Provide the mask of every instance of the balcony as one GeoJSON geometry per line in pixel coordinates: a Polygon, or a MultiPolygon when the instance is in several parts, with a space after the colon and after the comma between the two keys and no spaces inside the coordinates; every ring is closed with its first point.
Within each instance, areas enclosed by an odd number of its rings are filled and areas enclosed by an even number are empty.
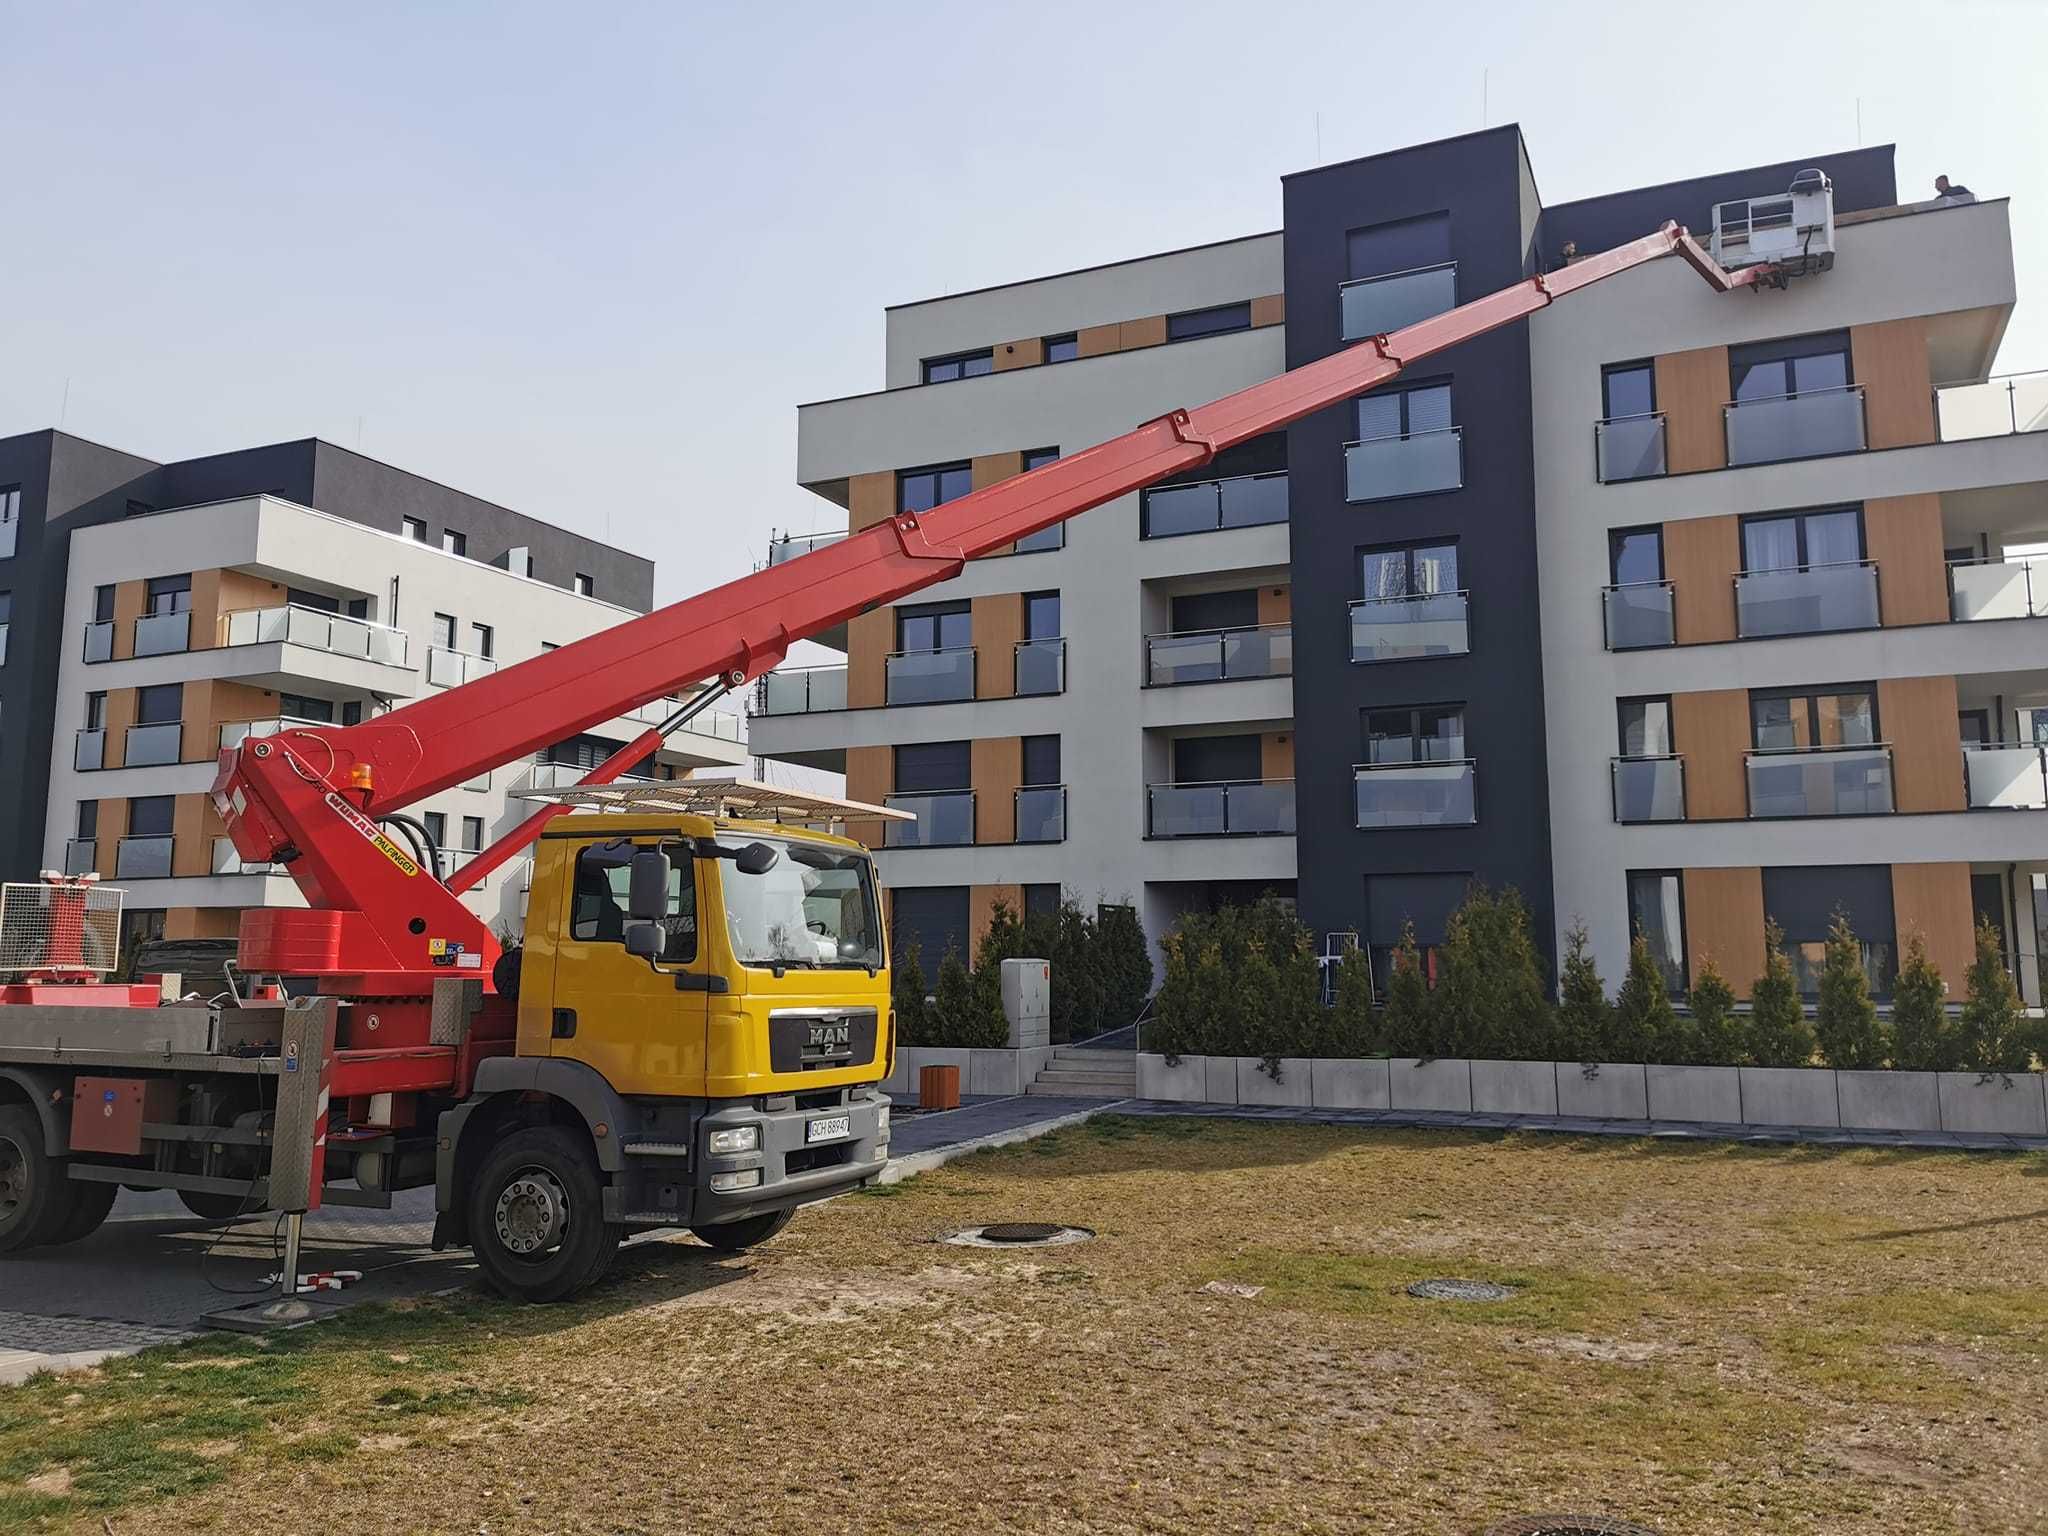
{"type": "Polygon", "coordinates": [[[165,878],[171,876],[175,839],[172,835],[123,837],[118,840],[115,873],[117,879],[165,878]]]}
{"type": "Polygon", "coordinates": [[[1293,835],[1296,829],[1294,780],[1281,779],[1205,783],[1152,785],[1147,787],[1147,836],[1156,839],[1226,836],[1293,835]]]}
{"type": "Polygon", "coordinates": [[[1018,843],[1057,843],[1065,840],[1066,786],[1021,786],[1015,793],[1015,825],[1014,840],[1018,843]]]}
{"type": "Polygon", "coordinates": [[[93,838],[75,838],[67,841],[65,845],[63,872],[67,875],[81,875],[94,871],[97,863],[97,840],[93,838]]]}
{"type": "Polygon", "coordinates": [[[1750,817],[1759,819],[1853,815],[1886,814],[1893,812],[1891,751],[1887,744],[1753,751],[1746,755],[1750,817]]]}
{"type": "Polygon", "coordinates": [[[1595,424],[1597,478],[1604,484],[1660,476],[1667,473],[1665,415],[1657,413],[1603,419],[1595,424]]]}
{"type": "MultiPolygon", "coordinates": [[[[525,776],[525,782],[511,791],[515,796],[570,788],[581,784],[595,768],[569,763],[539,761],[532,764],[525,776]]],[[[665,782],[650,775],[631,773],[620,773],[611,782],[622,785],[640,785],[665,782]]]]}
{"type": "Polygon", "coordinates": [[[911,812],[916,820],[886,822],[885,846],[895,848],[963,846],[975,843],[975,793],[971,788],[923,793],[887,795],[884,803],[890,809],[911,812]]]}
{"type": "MultiPolygon", "coordinates": [[[[361,619],[296,605],[285,605],[273,608],[232,612],[222,616],[224,646],[283,643],[393,666],[408,666],[409,635],[403,630],[361,619]]],[[[442,681],[431,676],[432,655],[430,651],[430,681],[442,681]]]]}
{"type": "Polygon", "coordinates": [[[1289,514],[1288,476],[1284,470],[1269,473],[1155,488],[1144,493],[1142,505],[1141,537],[1149,539],[1287,522],[1289,514]]]}
{"type": "Polygon", "coordinates": [[[791,715],[847,709],[847,666],[775,670],[761,676],[756,708],[764,715],[791,715]]]}
{"type": "Polygon", "coordinates": [[[1355,279],[1339,285],[1340,331],[1342,340],[1353,341],[1393,331],[1457,307],[1456,262],[1355,279]]]}
{"type": "MultiPolygon", "coordinates": [[[[2042,616],[2045,610],[2032,595],[2031,560],[1973,561],[1950,562],[1948,566],[1951,618],[1955,623],[2042,616]]],[[[2048,591],[2044,591],[2042,602],[2048,602],[2048,591]]]]}
{"type": "MultiPolygon", "coordinates": [[[[744,743],[743,717],[728,712],[705,708],[680,727],[680,732],[736,743],[744,743]]],[[[659,727],[685,707],[688,701],[670,695],[634,707],[624,712],[620,718],[648,727],[659,727]]]]}
{"type": "Polygon", "coordinates": [[[114,625],[111,621],[88,622],[85,627],[83,658],[88,664],[112,660],[112,649],[114,625]]]}
{"type": "Polygon", "coordinates": [[[288,873],[282,864],[245,862],[230,837],[220,836],[213,839],[212,848],[211,872],[216,875],[267,875],[288,873]]]}
{"type": "Polygon", "coordinates": [[[1350,604],[1351,660],[1366,663],[1465,654],[1469,651],[1467,592],[1454,592],[1356,600],[1350,604]]]}
{"type": "Polygon", "coordinates": [[[927,704],[973,700],[976,692],[976,649],[970,645],[936,650],[893,653],[886,657],[886,703],[891,706],[927,704]]]}
{"type": "Polygon", "coordinates": [[[1454,427],[1432,431],[1376,438],[1345,445],[1346,500],[1353,503],[1398,498],[1457,489],[1462,485],[1462,428],[1454,427]]]}
{"type": "Polygon", "coordinates": [[[1013,693],[1018,696],[1058,695],[1064,691],[1065,671],[1065,642],[1063,638],[1054,637],[1020,641],[1015,644],[1013,666],[1013,693]]]}
{"type": "Polygon", "coordinates": [[[460,686],[493,673],[499,668],[496,659],[431,645],[427,652],[426,678],[430,685],[445,687],[460,686]]]}
{"type": "Polygon", "coordinates": [[[1148,685],[1156,687],[1195,683],[1287,676],[1292,674],[1292,623],[1275,624],[1152,636],[1147,638],[1148,685]]]}
{"type": "Polygon", "coordinates": [[[2048,809],[2048,765],[2041,747],[2029,745],[1965,746],[1962,756],[1969,809],[2048,809]]]}
{"type": "Polygon", "coordinates": [[[176,764],[180,761],[182,742],[182,721],[163,722],[133,725],[127,729],[124,746],[124,766],[130,768],[176,764]]]}
{"type": "Polygon", "coordinates": [[[186,652],[190,647],[190,615],[189,610],[141,616],[135,620],[133,656],[140,657],[186,652]]]}
{"type": "Polygon", "coordinates": [[[1875,628],[1880,624],[1878,574],[1875,563],[1868,560],[1743,573],[1734,577],[1737,633],[1743,639],[1875,628]]]}
{"type": "Polygon", "coordinates": [[[1683,821],[1686,816],[1683,758],[1671,755],[1619,756],[1611,760],[1613,820],[1622,824],[1683,821]]]}
{"type": "Polygon", "coordinates": [[[82,729],[76,733],[74,748],[74,768],[80,771],[98,770],[104,766],[105,729],[82,729]]]}
{"type": "Polygon", "coordinates": [[[771,568],[842,541],[848,536],[846,529],[802,536],[793,534],[771,539],[768,548],[767,564],[771,568]]]}
{"type": "Polygon", "coordinates": [[[224,722],[219,727],[218,744],[221,751],[238,747],[247,740],[271,736],[287,730],[332,728],[331,722],[322,722],[290,717],[280,717],[271,719],[224,722]]]}
{"type": "Polygon", "coordinates": [[[1866,445],[1863,389],[1859,384],[1829,389],[1729,403],[1724,409],[1728,465],[1741,466],[1863,451],[1866,445]]]}
{"type": "Polygon", "coordinates": [[[2048,371],[1996,377],[1982,382],[1939,389],[1935,395],[1939,441],[1949,442],[2048,430],[2048,371]]]}
{"type": "Polygon", "coordinates": [[[1670,646],[1675,643],[1675,603],[1673,582],[1661,581],[1612,585],[1602,589],[1605,647],[1614,651],[1670,646]]]}
{"type": "Polygon", "coordinates": [[[1065,546],[1065,523],[1061,522],[1015,540],[1014,552],[1019,554],[1057,551],[1065,546]]]}
{"type": "Polygon", "coordinates": [[[1476,763],[1470,759],[1354,765],[1356,824],[1361,830],[1476,825],[1476,763]]]}

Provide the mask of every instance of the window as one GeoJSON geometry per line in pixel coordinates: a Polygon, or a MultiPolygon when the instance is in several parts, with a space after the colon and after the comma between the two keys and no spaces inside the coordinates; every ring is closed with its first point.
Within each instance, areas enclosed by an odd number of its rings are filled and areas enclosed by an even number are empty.
{"type": "Polygon", "coordinates": [[[1682,882],[1676,871],[1629,872],[1627,886],[1631,935],[1644,937],[1665,978],[1667,989],[1674,997],[1685,992],[1687,981],[1682,882]]]}
{"type": "Polygon", "coordinates": [[[494,627],[487,625],[473,622],[471,626],[473,645],[473,654],[483,658],[492,658],[494,654],[494,627]]]}
{"type": "Polygon", "coordinates": [[[970,465],[964,463],[900,471],[898,477],[898,511],[911,513],[925,511],[966,494],[972,489],[970,465]]]}
{"type": "Polygon", "coordinates": [[[1744,573],[1808,569],[1812,567],[1859,563],[1864,557],[1862,517],[1858,507],[1796,514],[1746,518],[1741,523],[1744,573]]]}
{"type": "Polygon", "coordinates": [[[1051,639],[1061,637],[1061,600],[1059,591],[1025,593],[1022,598],[1024,613],[1024,638],[1028,640],[1051,639]]]}
{"type": "Polygon", "coordinates": [[[573,590],[576,595],[587,597],[594,597],[594,580],[589,574],[577,572],[573,578],[573,590]]]}
{"type": "Polygon", "coordinates": [[[1027,472],[1034,470],[1057,460],[1060,456],[1060,449],[1056,446],[1025,450],[1022,457],[1022,469],[1027,472]]]}
{"type": "Polygon", "coordinates": [[[1444,594],[1459,591],[1456,543],[1440,543],[1367,551],[1362,554],[1362,595],[1367,599],[1444,594]]]}
{"type": "Polygon", "coordinates": [[[1864,966],[1873,994],[1888,997],[1894,972],[1895,925],[1890,868],[1885,864],[1763,869],[1764,912],[1784,930],[1785,947],[1804,997],[1817,999],[1828,931],[1837,910],[1844,914],[1859,942],[1864,966]]]}
{"type": "Polygon", "coordinates": [[[168,795],[131,798],[128,803],[129,815],[127,835],[131,837],[169,837],[173,834],[176,797],[168,795]]]}
{"type": "Polygon", "coordinates": [[[1452,425],[1451,387],[1447,382],[1383,391],[1356,400],[1357,435],[1360,442],[1449,430],[1452,425]]]}
{"type": "Polygon", "coordinates": [[[1061,783],[1061,738],[1058,734],[1027,736],[1022,739],[1022,757],[1021,784],[1027,786],[1049,786],[1061,783]]]}
{"type": "Polygon", "coordinates": [[[482,852],[484,842],[484,817],[466,815],[461,818],[461,851],[473,854],[482,852]]]}
{"type": "Polygon", "coordinates": [[[11,619],[11,592],[0,591],[0,665],[4,665],[6,659],[8,635],[11,619]]]}
{"type": "Polygon", "coordinates": [[[1241,302],[1170,315],[1167,322],[1167,340],[1181,341],[1251,328],[1251,307],[1248,300],[1241,302]]]}
{"type": "Polygon", "coordinates": [[[436,850],[446,849],[447,845],[446,814],[438,811],[423,812],[421,819],[425,827],[429,838],[436,850]]]}
{"type": "Polygon", "coordinates": [[[1672,756],[1671,706],[1669,696],[1618,700],[1617,704],[1620,754],[1629,757],[1672,756]]]}
{"type": "Polygon", "coordinates": [[[1175,784],[1255,783],[1262,780],[1262,742],[1257,733],[1221,736],[1180,737],[1172,742],[1172,764],[1175,784]]]}
{"type": "Polygon", "coordinates": [[[188,611],[191,605],[191,574],[183,574],[152,578],[147,582],[145,612],[149,617],[188,611]]]}
{"type": "Polygon", "coordinates": [[[348,617],[366,620],[369,616],[369,599],[365,597],[349,598],[345,605],[345,612],[348,617]]]}
{"type": "Polygon", "coordinates": [[[1757,751],[1776,751],[1823,747],[1872,745],[1879,741],[1875,685],[1857,684],[1821,689],[1751,690],[1752,744],[1757,751]]]}
{"type": "Polygon", "coordinates": [[[1847,387],[1851,377],[1848,334],[1837,332],[1731,347],[1729,360],[1733,398],[1738,403],[1847,387]]]}
{"type": "Polygon", "coordinates": [[[1365,715],[1366,731],[1366,762],[1377,764],[1461,761],[1466,757],[1463,704],[1454,704],[1414,708],[1368,710],[1365,715]]]}
{"type": "Polygon", "coordinates": [[[1056,883],[1028,883],[1023,886],[1023,907],[1025,916],[1050,916],[1058,913],[1062,888],[1056,883]]]}
{"type": "MultiPolygon", "coordinates": [[[[579,941],[623,944],[625,928],[628,924],[632,857],[644,846],[622,839],[588,846],[578,854],[572,893],[571,938],[579,941]]],[[[687,962],[696,958],[697,940],[694,864],[689,851],[680,844],[666,844],[670,867],[667,913],[659,922],[664,938],[660,959],[665,962],[687,962]]]]}
{"type": "Polygon", "coordinates": [[[95,587],[94,602],[94,623],[111,623],[115,614],[116,587],[112,585],[103,585],[95,587]]]}
{"type": "Polygon", "coordinates": [[[1617,586],[1662,582],[1664,578],[1661,525],[1642,528],[1611,530],[1609,536],[1611,580],[1617,586]]]}
{"type": "Polygon", "coordinates": [[[1652,415],[1656,411],[1653,367],[1647,360],[1609,365],[1602,370],[1603,415],[1607,420],[1652,415]]]}
{"type": "Polygon", "coordinates": [[[144,516],[153,513],[156,509],[152,504],[136,499],[128,499],[124,509],[124,517],[144,516]]]}
{"type": "Polygon", "coordinates": [[[442,547],[444,551],[460,556],[467,556],[466,534],[455,530],[445,528],[442,535],[442,547]]]}
{"type": "Polygon", "coordinates": [[[894,747],[894,789],[897,794],[933,793],[971,788],[971,745],[966,741],[904,744],[894,747]]]}
{"type": "Polygon", "coordinates": [[[1452,260],[1449,212],[1442,211],[1347,231],[1346,238],[1347,278],[1354,279],[1382,276],[1443,264],[1452,260]]]}
{"type": "Polygon", "coordinates": [[[899,887],[890,890],[889,913],[895,963],[901,967],[915,951],[928,986],[934,985],[940,963],[948,951],[960,952],[965,960],[969,939],[969,888],[965,886],[899,887]]]}
{"type": "Polygon", "coordinates": [[[898,652],[953,650],[972,645],[971,606],[966,602],[897,607],[897,648],[898,652]]]}
{"type": "Polygon", "coordinates": [[[98,836],[99,804],[98,800],[82,800],[77,804],[76,825],[76,838],[82,841],[91,841],[98,836]]]}
{"type": "Polygon", "coordinates": [[[279,712],[282,717],[326,724],[334,723],[336,716],[336,708],[333,701],[323,698],[285,693],[280,695],[279,712]]]}
{"type": "Polygon", "coordinates": [[[924,359],[922,365],[922,383],[930,384],[989,374],[993,369],[993,349],[981,349],[976,351],[938,358],[924,359]]]}
{"type": "Polygon", "coordinates": [[[132,953],[136,946],[161,940],[164,933],[166,913],[164,909],[130,909],[123,911],[120,946],[122,954],[132,953]]]}
{"type": "Polygon", "coordinates": [[[430,636],[430,644],[440,648],[450,650],[455,649],[458,625],[455,616],[437,612],[432,617],[430,636]]]}
{"type": "Polygon", "coordinates": [[[412,517],[403,517],[402,522],[403,537],[423,544],[429,542],[428,525],[424,520],[412,517]]]}
{"type": "Polygon", "coordinates": [[[1072,332],[1043,338],[1044,361],[1049,364],[1075,360],[1078,356],[1078,335],[1072,332]]]}
{"type": "Polygon", "coordinates": [[[105,729],[108,695],[105,691],[88,692],[86,697],[85,730],[96,731],[105,729]]]}
{"type": "Polygon", "coordinates": [[[1468,873],[1423,873],[1419,874],[1370,876],[1366,882],[1366,940],[1375,988],[1383,994],[1392,978],[1394,958],[1405,929],[1412,924],[1424,978],[1433,986],[1437,971],[1437,954],[1445,938],[1451,916],[1462,903],[1471,880],[1468,873]]]}
{"type": "Polygon", "coordinates": [[[346,701],[341,705],[340,723],[344,726],[353,726],[361,723],[363,715],[363,704],[359,701],[346,701]]]}
{"type": "Polygon", "coordinates": [[[135,694],[136,723],[140,725],[176,722],[182,718],[182,683],[138,687],[135,694]]]}
{"type": "Polygon", "coordinates": [[[20,487],[0,487],[0,558],[10,558],[16,553],[20,516],[20,487]]]}
{"type": "MultiPolygon", "coordinates": [[[[1017,540],[1015,547],[1016,553],[1026,553],[1056,550],[1064,547],[1065,523],[1057,523],[1017,540]]],[[[1025,450],[1022,457],[1022,468],[1028,472],[1055,461],[1061,456],[1057,446],[1025,450]]]]}
{"type": "Polygon", "coordinates": [[[328,613],[340,613],[340,600],[328,594],[288,586],[286,596],[287,604],[328,613]]]}

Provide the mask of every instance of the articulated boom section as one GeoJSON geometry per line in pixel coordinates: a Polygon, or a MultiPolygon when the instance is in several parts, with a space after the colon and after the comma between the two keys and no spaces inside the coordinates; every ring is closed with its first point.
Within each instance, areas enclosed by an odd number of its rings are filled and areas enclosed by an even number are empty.
{"type": "MultiPolygon", "coordinates": [[[[1409,363],[1531,314],[1566,292],[1675,251],[1722,291],[1755,283],[1767,267],[1726,273],[1676,224],[1658,233],[1522,283],[1191,410],[1182,411],[921,515],[903,514],[830,545],[354,727],[284,732],[223,752],[214,794],[238,850],[249,861],[284,861],[314,910],[245,912],[242,962],[246,969],[321,976],[355,991],[395,988],[395,973],[412,973],[411,993],[455,964],[488,973],[499,946],[456,894],[527,843],[559,806],[540,811],[445,885],[380,828],[379,817],[707,678],[736,688],[776,665],[794,641],[954,576],[967,560],[1211,459],[1217,452],[1383,384],[1409,363]]],[[[661,732],[649,730],[592,773],[588,782],[607,783],[660,744],[661,732]]]]}

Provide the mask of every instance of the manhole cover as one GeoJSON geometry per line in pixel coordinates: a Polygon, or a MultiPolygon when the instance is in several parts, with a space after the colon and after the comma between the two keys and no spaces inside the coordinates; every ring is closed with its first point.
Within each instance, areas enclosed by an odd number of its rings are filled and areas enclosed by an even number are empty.
{"type": "Polygon", "coordinates": [[[1095,1235],[1091,1229],[1050,1223],[1002,1222],[962,1229],[944,1234],[940,1241],[956,1245],[1005,1248],[1055,1246],[1086,1241],[1095,1235]]]}
{"type": "MultiPolygon", "coordinates": [[[[1516,1293],[1513,1288],[1489,1282],[1450,1278],[1433,1278],[1415,1282],[1407,1287],[1407,1294],[1422,1299],[1473,1302],[1501,1301],[1516,1293]]],[[[1549,1536],[1536,1527],[1530,1527],[1525,1536],[1549,1536]]],[[[1560,1528],[1560,1536],[1566,1536],[1565,1528],[1560,1528]]]]}
{"type": "Polygon", "coordinates": [[[1557,1514],[1518,1517],[1490,1528],[1484,1536],[1657,1536],[1653,1531],[1641,1526],[1596,1515],[1557,1514]]]}

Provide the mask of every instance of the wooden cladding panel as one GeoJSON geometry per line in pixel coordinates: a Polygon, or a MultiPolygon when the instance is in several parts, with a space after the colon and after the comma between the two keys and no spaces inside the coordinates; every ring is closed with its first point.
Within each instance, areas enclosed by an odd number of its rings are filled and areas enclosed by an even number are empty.
{"type": "MultiPolygon", "coordinates": [[[[883,804],[893,789],[893,747],[886,745],[850,747],[846,752],[846,798],[870,804],[883,804]]],[[[883,845],[883,822],[875,819],[849,820],[846,834],[872,849],[883,845]]]]}
{"type": "Polygon", "coordinates": [[[165,910],[164,937],[171,940],[233,938],[238,936],[240,909],[215,907],[175,907],[165,910]]]}
{"type": "Polygon", "coordinates": [[[1034,337],[1001,344],[993,349],[993,370],[999,372],[1022,367],[1037,366],[1044,362],[1044,344],[1042,338],[1034,337]]]}
{"type": "Polygon", "coordinates": [[[102,766],[109,769],[124,766],[127,730],[135,723],[136,693],[132,687],[108,690],[105,709],[102,766]]]}
{"type": "Polygon", "coordinates": [[[113,660],[132,658],[135,622],[144,614],[147,600],[147,583],[140,580],[115,583],[113,618],[114,628],[111,654],[113,660]]]}
{"type": "Polygon", "coordinates": [[[1672,703],[1674,747],[1684,760],[1687,819],[1694,820],[1739,819],[1747,816],[1745,755],[1751,743],[1749,700],[1747,690],[1734,689],[1673,694],[1672,703]]]}
{"type": "Polygon", "coordinates": [[[181,731],[179,761],[187,763],[210,761],[217,755],[217,719],[213,695],[215,684],[206,678],[184,682],[181,693],[181,731]]]}
{"type": "Polygon", "coordinates": [[[1855,382],[1863,386],[1867,444],[1872,450],[1933,442],[1936,436],[1926,317],[1911,317],[1850,327],[1850,346],[1855,382]]]}
{"type": "Polygon", "coordinates": [[[1726,443],[1723,409],[1731,394],[1726,345],[1658,356],[1653,360],[1656,403],[1665,416],[1667,468],[1671,474],[1726,467],[1726,443]]]}
{"type": "Polygon", "coordinates": [[[975,803],[975,843],[989,846],[1015,842],[1015,795],[1022,778],[1022,738],[1012,737],[975,738],[970,744],[970,773],[975,803]]]}
{"type": "Polygon", "coordinates": [[[1710,958],[1739,999],[1749,998],[1753,981],[1763,972],[1765,919],[1761,869],[1753,867],[1687,868],[1681,873],[1689,980],[1697,981],[1702,963],[1710,958]]]}
{"type": "Polygon", "coordinates": [[[1738,519],[1732,515],[1671,521],[1663,525],[1665,574],[1673,583],[1675,636],[1680,645],[1732,640],[1736,637],[1734,578],[1741,561],[1738,519]]]}
{"type": "Polygon", "coordinates": [[[1077,356],[1082,358],[1117,352],[1121,346],[1121,327],[1116,323],[1082,328],[1076,334],[1076,344],[1077,356]]]}
{"type": "Polygon", "coordinates": [[[881,607],[853,617],[847,625],[847,703],[849,708],[880,708],[886,701],[886,659],[895,642],[895,616],[893,607],[881,607]]]}
{"type": "Polygon", "coordinates": [[[1012,592],[971,599],[971,636],[975,650],[976,697],[983,699],[1010,698],[1014,693],[1016,644],[1023,639],[1023,596],[1012,592]]]}
{"type": "Polygon", "coordinates": [[[998,901],[1007,907],[1013,917],[1022,915],[1023,886],[1016,884],[970,885],[970,938],[969,954],[963,958],[970,962],[978,951],[991,923],[994,909],[998,901]]]}
{"type": "Polygon", "coordinates": [[[1884,738],[1891,743],[1894,805],[1899,812],[1959,811],[1966,808],[1956,687],[1953,675],[1939,676],[1880,680],[1877,685],[1879,721],[1884,738]]]}
{"type": "Polygon", "coordinates": [[[128,817],[127,801],[124,797],[98,798],[96,830],[95,868],[103,880],[115,880],[119,840],[125,833],[128,817]]]}
{"type": "Polygon", "coordinates": [[[1941,505],[1937,494],[1920,494],[1867,501],[1863,507],[1867,554],[1877,564],[1882,623],[1888,626],[1947,622],[1950,616],[1941,505]]]}
{"type": "Polygon", "coordinates": [[[1283,293],[1256,297],[1251,300],[1251,324],[1255,328],[1285,324],[1285,297],[1283,293]]]}
{"type": "Polygon", "coordinates": [[[1974,959],[1973,904],[1968,863],[1894,864],[1892,878],[1897,948],[1895,959],[1902,962],[1909,938],[1916,933],[1923,939],[1928,956],[1948,982],[1950,999],[1960,1002],[1966,991],[1966,975],[1974,959]]]}
{"type": "Polygon", "coordinates": [[[1119,350],[1131,350],[1164,344],[1168,338],[1167,317],[1162,314],[1122,322],[1120,328],[1119,350]]]}
{"type": "MultiPolygon", "coordinates": [[[[1020,450],[972,457],[970,461],[971,488],[978,491],[1023,473],[1023,455],[1020,450]]],[[[1015,542],[994,547],[979,559],[1015,553],[1015,542]]]]}
{"type": "Polygon", "coordinates": [[[1287,780],[1295,777],[1295,756],[1292,732],[1269,732],[1261,734],[1261,777],[1268,780],[1287,780]]]}
{"type": "Polygon", "coordinates": [[[176,877],[202,877],[211,874],[211,841],[205,834],[203,813],[210,803],[205,795],[189,794],[176,796],[173,813],[174,848],[171,873],[176,877]]]}
{"type": "Polygon", "coordinates": [[[1285,623],[1291,621],[1291,587],[1287,586],[1259,587],[1257,595],[1257,620],[1261,625],[1285,623]]]}
{"type": "Polygon", "coordinates": [[[849,530],[857,532],[886,520],[895,515],[897,498],[897,476],[893,469],[853,475],[849,479],[849,530]]]}

